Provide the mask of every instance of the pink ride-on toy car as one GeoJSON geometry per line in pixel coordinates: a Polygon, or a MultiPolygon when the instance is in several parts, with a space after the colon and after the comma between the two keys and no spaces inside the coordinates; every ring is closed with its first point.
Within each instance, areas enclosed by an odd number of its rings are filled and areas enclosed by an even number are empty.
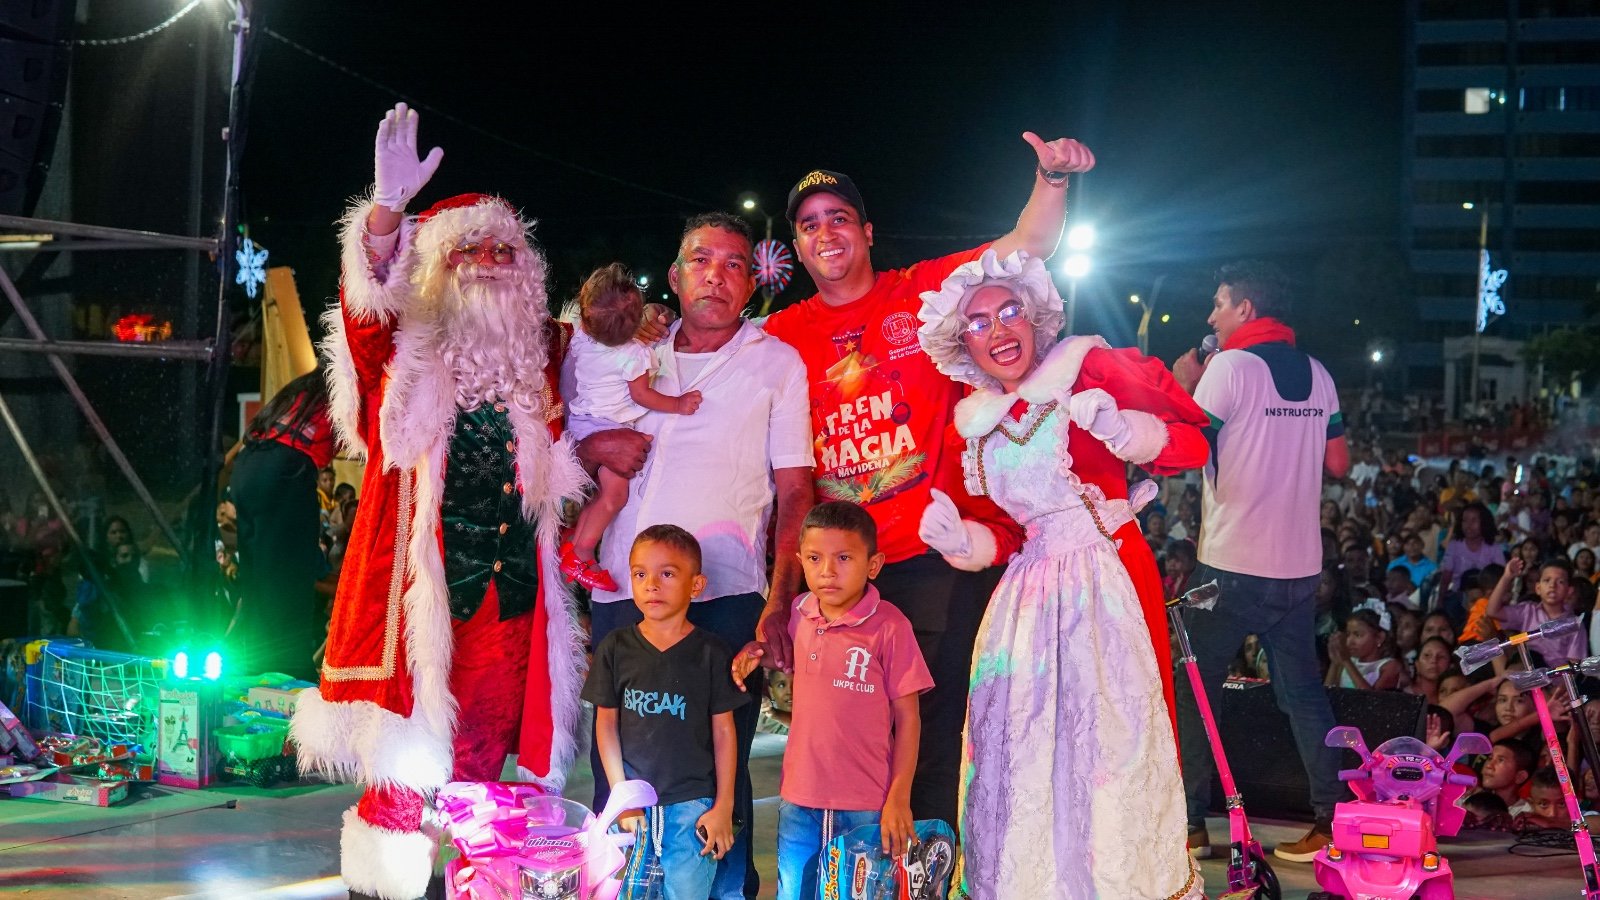
{"type": "Polygon", "coordinates": [[[1457,804],[1466,790],[1476,785],[1476,777],[1455,772],[1453,766],[1462,756],[1491,753],[1491,743],[1480,733],[1459,734],[1446,758],[1412,736],[1390,739],[1369,753],[1359,729],[1341,725],[1328,732],[1326,746],[1350,748],[1362,757],[1360,768],[1341,770],[1340,779],[1348,783],[1357,799],[1337,805],[1333,825],[1333,842],[1317,853],[1313,867],[1321,892],[1310,894],[1310,900],[1345,898],[1356,900],[1449,900],[1454,897],[1451,870],[1447,860],[1438,852],[1436,837],[1456,835],[1466,812],[1457,804]]]}

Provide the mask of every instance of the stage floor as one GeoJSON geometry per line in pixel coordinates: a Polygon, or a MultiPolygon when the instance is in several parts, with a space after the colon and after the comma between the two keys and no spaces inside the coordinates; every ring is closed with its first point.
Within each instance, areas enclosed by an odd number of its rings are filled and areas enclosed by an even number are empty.
{"type": "MultiPolygon", "coordinates": [[[[45,801],[0,799],[0,895],[25,894],[29,899],[112,898],[131,900],[176,897],[217,898],[342,898],[347,895],[338,877],[338,817],[354,800],[355,790],[347,786],[306,784],[270,790],[226,786],[205,791],[153,790],[111,809],[95,809],[45,801]]],[[[1577,896],[1580,882],[1573,853],[1541,859],[1511,854],[1509,836],[1479,834],[1448,844],[1446,851],[1457,873],[1457,897],[1461,900],[1540,900],[1577,896]]],[[[764,898],[774,896],[776,793],[784,738],[761,733],[751,763],[759,802],[755,832],[764,898]]],[[[1278,863],[1285,900],[1300,900],[1315,887],[1309,865],[1278,863]]],[[[1264,845],[1298,838],[1305,826],[1270,820],[1255,823],[1264,845]]],[[[1209,891],[1214,896],[1225,885],[1221,861],[1202,863],[1209,891]]],[[[583,799],[591,783],[585,763],[574,776],[571,795],[583,799]]],[[[1225,837],[1225,821],[1211,820],[1213,841],[1225,837]]]]}

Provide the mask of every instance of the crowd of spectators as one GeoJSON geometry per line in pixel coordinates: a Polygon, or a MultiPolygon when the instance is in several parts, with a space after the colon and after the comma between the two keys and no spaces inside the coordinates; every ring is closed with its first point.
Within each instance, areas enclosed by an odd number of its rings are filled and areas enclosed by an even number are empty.
{"type": "MultiPolygon", "coordinates": [[[[1569,825],[1532,700],[1506,678],[1522,664],[1514,657],[1464,676],[1458,665],[1456,647],[1534,628],[1560,616],[1579,615],[1583,629],[1564,640],[1530,641],[1533,666],[1554,665],[1600,653],[1600,617],[1594,617],[1600,530],[1600,447],[1562,446],[1563,454],[1476,456],[1459,459],[1426,459],[1355,444],[1349,477],[1325,482],[1322,509],[1323,568],[1317,598],[1317,649],[1330,687],[1403,692],[1423,697],[1426,742],[1444,752],[1459,732],[1476,731],[1489,736],[1495,752],[1472,762],[1481,781],[1469,804],[1469,825],[1519,831],[1569,825]]],[[[1170,596],[1186,589],[1192,571],[1200,505],[1197,478],[1168,478],[1145,516],[1146,536],[1163,561],[1170,596]]],[[[1600,789],[1583,755],[1564,690],[1547,687],[1547,698],[1584,800],[1600,809],[1600,789]]],[[[1252,637],[1241,647],[1229,674],[1235,678],[1270,680],[1269,663],[1252,637]]],[[[1600,726],[1600,698],[1582,708],[1592,727],[1600,726]]],[[[1592,682],[1585,693],[1600,697],[1592,682]]]]}

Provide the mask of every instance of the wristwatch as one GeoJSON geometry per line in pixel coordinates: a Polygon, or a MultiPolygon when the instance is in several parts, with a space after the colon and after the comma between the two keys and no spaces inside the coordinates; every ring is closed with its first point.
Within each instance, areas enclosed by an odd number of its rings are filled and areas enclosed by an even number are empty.
{"type": "Polygon", "coordinates": [[[1046,170],[1041,163],[1038,167],[1038,173],[1047,183],[1053,186],[1059,186],[1065,184],[1069,176],[1070,172],[1046,170]]]}

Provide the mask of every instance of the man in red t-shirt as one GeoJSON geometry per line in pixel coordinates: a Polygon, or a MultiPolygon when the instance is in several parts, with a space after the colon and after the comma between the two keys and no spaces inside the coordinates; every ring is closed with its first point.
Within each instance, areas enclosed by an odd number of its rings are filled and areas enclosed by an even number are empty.
{"type": "MultiPolygon", "coordinates": [[[[858,190],[846,175],[821,169],[808,173],[788,194],[787,217],[794,229],[797,253],[819,292],[768,317],[765,330],[794,347],[805,361],[810,388],[818,501],[845,500],[861,504],[873,515],[888,563],[875,581],[884,599],[903,610],[911,622],[936,686],[922,697],[922,738],[912,796],[913,815],[955,823],[968,674],[975,634],[1004,562],[1021,546],[1023,531],[988,499],[966,494],[959,459],[964,446],[952,427],[952,408],[967,390],[939,372],[921,350],[916,334],[922,291],[936,290],[953,269],[992,246],[1003,256],[1019,249],[1043,258],[1051,254],[1059,241],[1064,217],[1068,174],[1091,169],[1095,160],[1086,147],[1066,138],[1047,143],[1031,132],[1022,135],[1038,155],[1033,190],[1015,229],[990,244],[897,270],[875,272],[871,262],[872,228],[858,190]],[[920,525],[935,487],[952,497],[962,517],[991,526],[977,530],[962,565],[930,548],[920,525]]],[[[758,632],[784,669],[793,661],[787,626],[791,598],[771,597],[758,632]]]]}

